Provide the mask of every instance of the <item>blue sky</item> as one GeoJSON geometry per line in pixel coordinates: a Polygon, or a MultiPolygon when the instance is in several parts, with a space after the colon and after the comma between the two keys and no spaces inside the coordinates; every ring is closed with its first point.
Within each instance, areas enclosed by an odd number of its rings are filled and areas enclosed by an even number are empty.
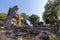
{"type": "Polygon", "coordinates": [[[48,0],[0,0],[0,12],[8,13],[9,6],[10,7],[12,7],[16,5],[19,7],[19,13],[22,13],[23,12],[29,15],[34,14],[38,15],[40,17],[40,21],[42,21],[42,16],[44,11],[44,7],[48,0]]]}

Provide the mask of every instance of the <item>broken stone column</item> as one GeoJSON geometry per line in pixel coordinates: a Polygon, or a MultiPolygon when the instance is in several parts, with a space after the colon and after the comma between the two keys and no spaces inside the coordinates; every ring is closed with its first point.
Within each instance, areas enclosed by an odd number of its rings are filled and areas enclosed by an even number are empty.
{"type": "Polygon", "coordinates": [[[15,6],[11,8],[9,8],[9,9],[6,20],[5,21],[3,26],[10,30],[12,27],[12,25],[17,26],[21,25],[20,24],[20,22],[19,17],[20,19],[18,12],[18,8],[19,7],[15,6]]]}
{"type": "Polygon", "coordinates": [[[19,7],[15,6],[11,8],[9,8],[9,9],[6,20],[5,21],[3,25],[3,27],[8,28],[6,29],[10,30],[14,27],[22,27],[27,25],[23,18],[19,13],[18,15],[18,8],[19,7]]]}

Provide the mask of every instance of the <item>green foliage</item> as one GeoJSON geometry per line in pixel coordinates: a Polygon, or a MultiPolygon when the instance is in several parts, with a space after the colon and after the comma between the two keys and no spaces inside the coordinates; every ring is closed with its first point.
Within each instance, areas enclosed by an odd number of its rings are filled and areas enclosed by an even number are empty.
{"type": "Polygon", "coordinates": [[[45,12],[43,13],[43,19],[45,21],[45,23],[50,24],[54,27],[56,27],[58,29],[60,25],[59,24],[60,24],[60,20],[58,20],[58,14],[59,14],[58,11],[56,8],[57,7],[57,0],[54,2],[53,3],[46,4],[46,6],[45,6],[45,12]],[[58,14],[57,13],[58,13],[58,14]]]}
{"type": "Polygon", "coordinates": [[[29,17],[30,16],[25,13],[21,13],[21,16],[26,20],[28,20],[29,17]]]}
{"type": "Polygon", "coordinates": [[[57,17],[59,16],[57,15],[57,10],[54,8],[56,4],[55,2],[51,4],[50,2],[49,4],[46,4],[46,6],[45,6],[45,12],[43,13],[43,19],[45,21],[45,23],[52,24],[55,23],[58,19],[57,17]],[[55,4],[54,3],[55,3],[55,4]]]}
{"type": "Polygon", "coordinates": [[[57,20],[57,16],[56,12],[57,14],[56,10],[51,10],[50,12],[46,13],[44,11],[43,17],[44,21],[46,21],[44,22],[48,24],[52,24],[57,20]]]}
{"type": "Polygon", "coordinates": [[[57,14],[59,17],[60,13],[60,9],[58,12],[57,10],[57,14]]]}
{"type": "Polygon", "coordinates": [[[30,23],[34,26],[38,26],[37,25],[39,22],[39,17],[36,15],[32,14],[29,18],[30,23]]]}
{"type": "Polygon", "coordinates": [[[0,25],[2,25],[6,17],[6,14],[4,13],[0,13],[0,25]]]}

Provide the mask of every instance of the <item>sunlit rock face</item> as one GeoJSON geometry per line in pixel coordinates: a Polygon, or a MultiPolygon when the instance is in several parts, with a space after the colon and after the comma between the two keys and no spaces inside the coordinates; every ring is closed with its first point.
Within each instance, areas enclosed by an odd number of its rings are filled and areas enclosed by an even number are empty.
{"type": "Polygon", "coordinates": [[[3,26],[10,30],[11,28],[12,30],[13,26],[20,27],[24,25],[24,22],[22,22],[23,18],[24,17],[21,17],[18,13],[18,8],[19,7],[15,6],[11,8],[9,8],[9,9],[6,20],[5,21],[3,26]]]}

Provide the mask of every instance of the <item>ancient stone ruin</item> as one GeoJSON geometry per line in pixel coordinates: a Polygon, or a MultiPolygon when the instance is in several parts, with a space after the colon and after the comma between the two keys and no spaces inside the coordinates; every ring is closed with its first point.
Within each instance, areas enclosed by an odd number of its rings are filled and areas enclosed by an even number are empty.
{"type": "Polygon", "coordinates": [[[25,24],[23,20],[24,20],[22,16],[21,17],[19,13],[18,15],[18,9],[20,9],[16,6],[15,6],[11,8],[9,8],[9,9],[6,20],[5,21],[3,26],[10,30],[11,29],[14,27],[20,27],[28,25],[26,24],[25,24]],[[23,22],[22,23],[22,21],[23,21],[23,22]]]}
{"type": "Polygon", "coordinates": [[[54,28],[50,28],[52,27],[47,25],[48,26],[45,25],[41,25],[38,27],[34,27],[30,26],[27,24],[26,23],[25,21],[24,23],[24,18],[18,13],[18,9],[20,9],[16,6],[15,6],[11,8],[10,7],[7,15],[7,19],[6,17],[4,24],[3,25],[3,27],[7,29],[4,29],[2,33],[0,31],[0,39],[3,40],[42,40],[41,36],[43,35],[41,34],[47,35],[46,34],[47,34],[50,35],[50,34],[47,33],[51,33],[52,34],[53,33],[52,29],[54,28]],[[4,32],[4,30],[5,30],[5,31],[4,32]],[[46,33],[45,34],[43,33],[46,33]],[[1,37],[2,37],[2,38],[1,39],[1,37]]]}

